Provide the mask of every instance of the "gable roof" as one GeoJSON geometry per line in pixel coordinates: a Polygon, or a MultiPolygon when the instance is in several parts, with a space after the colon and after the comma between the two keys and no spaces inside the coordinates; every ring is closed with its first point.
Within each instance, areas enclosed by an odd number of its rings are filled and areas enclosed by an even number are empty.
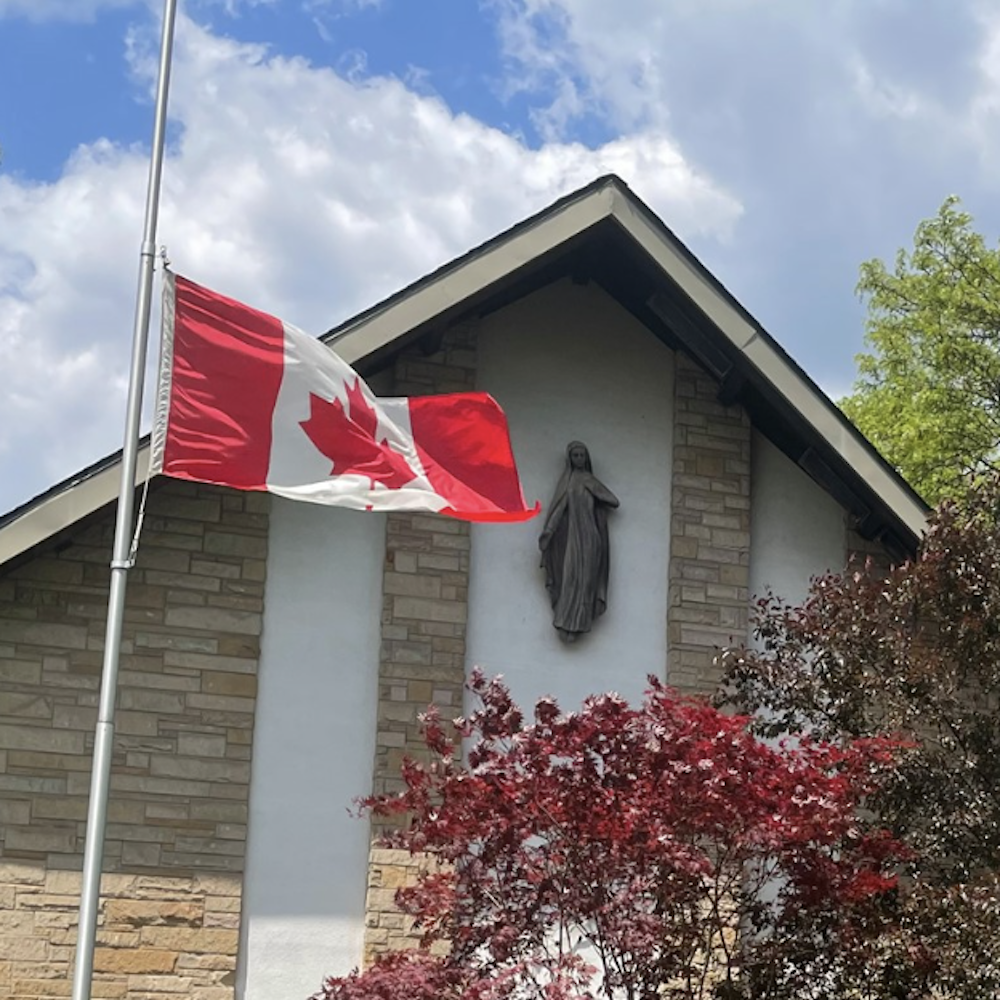
{"type": "MultiPolygon", "coordinates": [[[[719,380],[721,399],[746,406],[754,425],[803,468],[851,513],[857,531],[901,554],[913,550],[925,526],[928,507],[821,390],[650,209],[618,177],[604,176],[324,334],[323,338],[348,362],[366,373],[378,368],[395,352],[416,340],[432,350],[439,335],[454,322],[491,312],[560,277],[596,281],[670,347],[686,351],[719,380]]],[[[0,565],[17,556],[116,498],[121,454],[115,454],[77,474],[0,518],[0,565]]],[[[148,442],[142,443],[136,479],[146,478],[148,442]]]]}

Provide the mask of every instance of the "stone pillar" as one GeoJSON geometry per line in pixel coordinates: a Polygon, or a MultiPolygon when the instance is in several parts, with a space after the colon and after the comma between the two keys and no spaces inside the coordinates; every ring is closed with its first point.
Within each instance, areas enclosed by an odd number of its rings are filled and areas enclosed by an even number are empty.
{"type": "MultiPolygon", "coordinates": [[[[399,767],[404,756],[421,757],[423,750],[418,716],[434,703],[446,718],[462,713],[464,684],[470,548],[469,524],[454,519],[431,514],[392,514],[388,516],[383,593],[378,713],[373,784],[375,794],[400,790],[399,767]]],[[[394,905],[395,889],[416,877],[417,865],[405,852],[391,851],[373,845],[381,829],[374,823],[368,878],[365,948],[366,961],[379,952],[411,946],[417,942],[394,905]]],[[[395,363],[395,391],[401,395],[470,391],[475,389],[475,334],[468,327],[447,331],[439,349],[428,356],[415,348],[403,352],[395,363]]]]}
{"type": "Polygon", "coordinates": [[[715,661],[719,648],[748,640],[750,524],[750,423],[743,406],[719,403],[717,381],[679,350],[676,357],[672,509],[668,604],[668,644],[667,683],[687,693],[712,694],[716,689],[721,672],[715,661]]]}

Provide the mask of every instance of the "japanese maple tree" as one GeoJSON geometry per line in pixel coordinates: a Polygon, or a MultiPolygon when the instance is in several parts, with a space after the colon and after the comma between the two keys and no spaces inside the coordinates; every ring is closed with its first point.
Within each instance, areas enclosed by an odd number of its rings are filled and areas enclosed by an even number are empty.
{"type": "Polygon", "coordinates": [[[867,804],[910,850],[911,859],[904,874],[896,935],[885,938],[870,977],[882,985],[872,996],[975,998],[1000,995],[1000,625],[1000,484],[981,484],[959,501],[947,501],[936,510],[916,558],[887,572],[869,564],[815,579],[805,603],[795,607],[768,593],[757,602],[755,648],[728,653],[729,703],[755,713],[757,732],[774,738],[802,732],[833,741],[900,733],[912,743],[886,781],[873,791],[867,804]]]}
{"type": "Polygon", "coordinates": [[[837,997],[864,979],[858,974],[891,921],[900,846],[858,808],[892,767],[898,747],[886,738],[834,744],[802,738],[793,748],[767,744],[750,733],[746,718],[724,714],[701,700],[685,699],[655,681],[638,708],[611,694],[590,697],[578,713],[563,714],[550,698],[537,702],[533,722],[526,723],[504,684],[476,673],[469,684],[479,705],[469,718],[445,724],[433,710],[424,720],[429,761],[404,765],[405,791],[365,801],[372,816],[409,821],[388,835],[387,843],[433,861],[413,886],[398,891],[397,902],[423,935],[421,948],[380,957],[366,971],[327,980],[318,996],[328,1000],[565,1000],[588,997],[647,998],[837,997]]]}

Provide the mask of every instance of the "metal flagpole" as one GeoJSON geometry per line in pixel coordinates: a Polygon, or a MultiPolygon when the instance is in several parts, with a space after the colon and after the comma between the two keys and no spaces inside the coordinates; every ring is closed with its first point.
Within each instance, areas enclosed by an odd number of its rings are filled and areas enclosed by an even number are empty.
{"type": "Polygon", "coordinates": [[[146,200],[144,233],[141,248],[119,493],[114,540],[98,720],[96,728],[86,834],[72,1000],[90,1000],[114,733],[114,716],[127,574],[132,562],[132,528],[139,433],[150,314],[170,68],[177,0],[165,0],[151,155],[146,200]]]}

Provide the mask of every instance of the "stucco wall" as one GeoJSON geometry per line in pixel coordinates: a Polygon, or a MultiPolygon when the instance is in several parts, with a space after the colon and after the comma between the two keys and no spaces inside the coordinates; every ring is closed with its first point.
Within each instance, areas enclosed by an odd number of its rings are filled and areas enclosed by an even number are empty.
{"type": "Polygon", "coordinates": [[[248,1000],[306,997],[318,988],[324,975],[349,971],[361,958],[369,824],[348,814],[353,798],[370,792],[375,730],[385,516],[320,507],[273,498],[256,728],[250,796],[250,818],[239,978],[248,1000]]]}
{"type": "Polygon", "coordinates": [[[611,563],[608,609],[590,634],[571,646],[562,645],[555,630],[539,563],[538,539],[545,515],[523,524],[473,526],[467,664],[479,664],[488,674],[503,673],[517,700],[527,707],[540,695],[553,694],[566,709],[576,708],[586,695],[614,689],[630,699],[640,697],[648,673],[663,677],[666,658],[667,579],[669,555],[673,386],[673,353],[595,285],[579,286],[567,280],[545,288],[482,321],[479,332],[478,386],[494,395],[507,413],[527,500],[548,504],[564,463],[567,442],[580,439],[590,448],[595,475],[617,495],[622,507],[610,515],[611,563]]]}
{"type": "Polygon", "coordinates": [[[844,511],[820,486],[761,434],[754,431],[752,437],[751,519],[750,588],[752,597],[762,595],[769,589],[785,600],[796,602],[805,597],[811,577],[827,571],[839,571],[846,563],[846,532],[844,511]]]}

